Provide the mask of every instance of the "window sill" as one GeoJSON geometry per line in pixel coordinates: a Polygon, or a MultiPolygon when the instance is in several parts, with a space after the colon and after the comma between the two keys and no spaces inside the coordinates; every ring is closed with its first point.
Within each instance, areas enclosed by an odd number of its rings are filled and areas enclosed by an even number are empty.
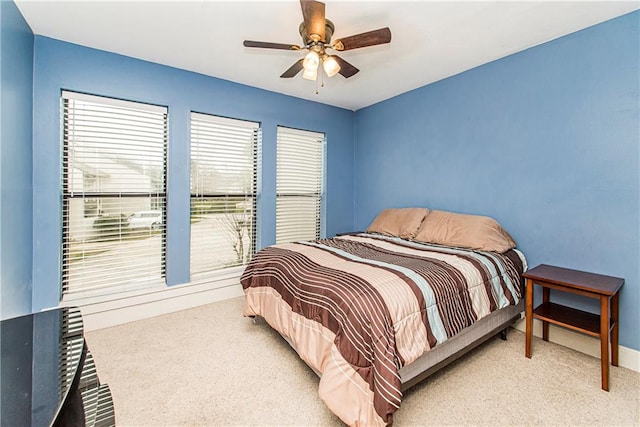
{"type": "Polygon", "coordinates": [[[81,309],[85,325],[85,330],[94,330],[174,312],[223,300],[243,296],[243,291],[239,281],[245,266],[240,266],[219,271],[195,274],[190,282],[183,284],[168,286],[162,283],[152,288],[141,289],[123,293],[79,298],[65,298],[61,301],[60,306],[76,306],[81,309]]]}

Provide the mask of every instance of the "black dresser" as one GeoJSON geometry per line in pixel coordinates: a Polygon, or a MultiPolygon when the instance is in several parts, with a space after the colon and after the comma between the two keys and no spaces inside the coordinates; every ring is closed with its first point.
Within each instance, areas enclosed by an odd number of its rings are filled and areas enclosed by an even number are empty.
{"type": "Polygon", "coordinates": [[[0,377],[0,426],[88,426],[107,427],[115,425],[114,407],[108,385],[100,383],[93,358],[84,339],[82,317],[78,308],[60,308],[0,321],[0,348],[1,352],[0,377]]]}

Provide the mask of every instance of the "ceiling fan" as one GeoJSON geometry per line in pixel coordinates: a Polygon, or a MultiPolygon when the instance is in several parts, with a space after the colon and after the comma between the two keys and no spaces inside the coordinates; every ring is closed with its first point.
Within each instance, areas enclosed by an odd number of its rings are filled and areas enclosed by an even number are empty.
{"type": "Polygon", "coordinates": [[[334,23],[325,18],[325,4],[321,2],[312,0],[300,0],[303,17],[303,21],[298,28],[303,41],[302,46],[292,44],[274,43],[246,40],[242,43],[245,47],[290,50],[299,50],[304,49],[308,50],[306,56],[295,63],[279,77],[284,78],[292,78],[304,69],[303,78],[316,81],[320,62],[325,72],[330,78],[338,72],[347,79],[359,72],[358,68],[336,55],[327,54],[327,49],[332,49],[338,51],[344,51],[387,43],[391,42],[391,33],[388,27],[383,28],[339,39],[331,43],[331,38],[335,29],[334,23]]]}

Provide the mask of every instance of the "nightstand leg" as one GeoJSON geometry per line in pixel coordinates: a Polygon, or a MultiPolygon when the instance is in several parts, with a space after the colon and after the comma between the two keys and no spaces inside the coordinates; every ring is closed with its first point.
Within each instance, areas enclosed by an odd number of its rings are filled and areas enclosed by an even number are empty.
{"type": "Polygon", "coordinates": [[[618,366],[618,346],[619,316],[619,307],[618,292],[611,299],[611,319],[613,323],[613,327],[611,333],[611,362],[613,366],[618,366]]]}
{"type": "MultiPolygon", "coordinates": [[[[542,339],[545,341],[549,341],[549,322],[545,321],[542,321],[542,339]]],[[[543,286],[542,300],[543,304],[545,304],[549,302],[550,298],[550,288],[544,287],[543,286]]]]}
{"type": "Polygon", "coordinates": [[[600,298],[600,329],[601,351],[601,375],[602,389],[609,392],[609,329],[610,322],[609,307],[609,297],[602,295],[600,298]]]}
{"type": "Polygon", "coordinates": [[[532,280],[528,279],[526,281],[526,334],[525,355],[527,358],[531,358],[532,330],[533,332],[533,290],[534,284],[532,280]]]}

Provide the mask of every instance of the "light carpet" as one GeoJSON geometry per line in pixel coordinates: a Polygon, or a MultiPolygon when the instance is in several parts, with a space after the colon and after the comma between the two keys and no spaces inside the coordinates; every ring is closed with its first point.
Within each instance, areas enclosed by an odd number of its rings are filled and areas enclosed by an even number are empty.
{"type": "MultiPolygon", "coordinates": [[[[118,426],[341,426],[340,420],[327,409],[317,395],[318,378],[279,335],[260,319],[256,322],[241,315],[243,298],[236,298],[183,311],[87,333],[87,342],[96,362],[100,381],[110,384],[118,426]]],[[[600,389],[600,360],[582,353],[534,338],[532,359],[524,357],[524,333],[511,329],[507,341],[493,339],[406,392],[401,407],[394,415],[394,426],[461,425],[492,426],[609,426],[640,425],[640,373],[619,367],[610,368],[610,393],[600,389]]]]}

